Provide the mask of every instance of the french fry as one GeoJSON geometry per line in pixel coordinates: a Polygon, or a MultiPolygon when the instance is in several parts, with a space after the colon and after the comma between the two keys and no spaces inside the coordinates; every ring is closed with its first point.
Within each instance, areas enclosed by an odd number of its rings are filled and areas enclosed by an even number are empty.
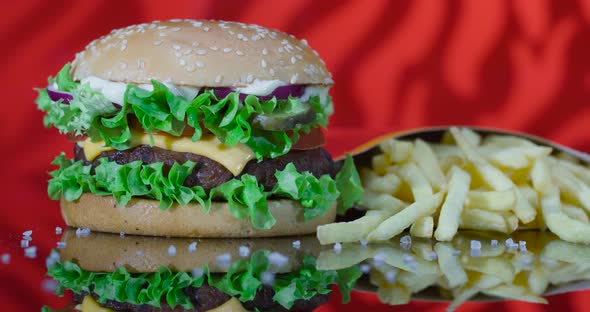
{"type": "Polygon", "coordinates": [[[461,128],[460,131],[462,135],[471,145],[476,146],[480,145],[482,140],[481,141],[481,136],[471,129],[467,128],[461,128]]]}
{"type": "Polygon", "coordinates": [[[465,257],[463,264],[463,267],[467,270],[474,271],[489,275],[493,275],[501,279],[503,283],[510,283],[513,281],[515,274],[514,268],[509,260],[504,258],[496,257],[465,257]]]}
{"type": "MultiPolygon", "coordinates": [[[[457,128],[451,128],[450,130],[458,145],[465,154],[467,159],[468,159],[472,162],[483,179],[496,191],[502,191],[513,188],[515,187],[514,183],[499,169],[489,164],[465,138],[461,134],[457,128]]],[[[518,190],[516,191],[517,201],[514,211],[518,218],[525,224],[534,220],[536,215],[536,211],[522,196],[518,190]]]]}
{"type": "Polygon", "coordinates": [[[433,213],[436,208],[435,203],[441,199],[436,199],[443,196],[439,193],[437,194],[423,197],[408,206],[396,214],[390,217],[384,221],[367,236],[367,239],[371,241],[382,240],[387,240],[399,234],[419,218],[427,216],[433,213]]]}
{"type": "Polygon", "coordinates": [[[539,266],[540,265],[536,265],[531,271],[528,277],[528,286],[531,291],[533,295],[539,296],[543,294],[546,290],[549,284],[548,277],[543,267],[539,266]]]}
{"type": "Polygon", "coordinates": [[[531,179],[533,187],[535,190],[541,193],[546,193],[550,191],[552,187],[552,183],[551,170],[547,161],[546,157],[542,157],[535,160],[532,168],[530,174],[531,179]]]}
{"type": "Polygon", "coordinates": [[[423,197],[432,196],[433,190],[431,185],[421,169],[417,167],[414,163],[409,163],[399,168],[399,173],[403,180],[407,182],[410,187],[415,201],[419,200],[423,197]]]}
{"type": "Polygon", "coordinates": [[[469,185],[471,180],[469,175],[458,167],[453,167],[450,172],[449,190],[441,209],[438,221],[438,225],[435,234],[435,238],[440,241],[450,241],[456,233],[458,229],[464,202],[469,189],[469,185]]]}
{"type": "Polygon", "coordinates": [[[554,167],[552,173],[555,179],[557,184],[564,195],[575,200],[582,205],[582,206],[586,211],[590,212],[590,187],[587,185],[573,174],[567,170],[564,170],[558,167],[554,167]]]}
{"type": "Polygon", "coordinates": [[[512,147],[516,146],[521,147],[536,147],[536,145],[530,141],[526,139],[514,136],[500,135],[487,135],[483,141],[483,145],[494,145],[500,147],[512,147]]]}
{"type": "Polygon", "coordinates": [[[444,174],[439,164],[436,156],[433,151],[427,143],[422,140],[416,139],[414,147],[414,160],[418,166],[423,172],[433,188],[437,191],[442,190],[446,187],[446,179],[444,174]]]}
{"type": "Polygon", "coordinates": [[[525,168],[529,166],[529,160],[526,156],[522,151],[515,147],[509,148],[504,148],[500,149],[492,146],[485,146],[480,148],[480,152],[493,164],[500,167],[515,169],[520,169],[525,168]]]}
{"type": "Polygon", "coordinates": [[[516,203],[516,194],[514,189],[509,189],[504,191],[469,191],[466,196],[465,203],[465,208],[470,208],[483,209],[493,211],[511,211],[514,207],[516,203]]]}
{"type": "Polygon", "coordinates": [[[571,161],[566,161],[555,158],[550,158],[549,160],[554,162],[554,164],[555,164],[562,168],[567,170],[575,175],[586,184],[590,185],[590,170],[586,167],[579,164],[570,162],[571,161]]]}
{"type": "Polygon", "coordinates": [[[590,225],[578,220],[571,218],[562,212],[558,188],[554,187],[551,191],[543,196],[541,203],[544,221],[548,228],[560,238],[567,241],[577,243],[585,243],[589,242],[590,232],[590,225]]]}
{"type": "Polygon", "coordinates": [[[380,144],[380,147],[391,162],[399,163],[404,162],[410,158],[413,152],[414,145],[410,142],[402,141],[391,139],[390,140],[386,140],[380,144]]]}
{"type": "Polygon", "coordinates": [[[529,302],[536,303],[540,303],[547,304],[547,300],[541,297],[531,294],[529,290],[523,286],[509,285],[502,285],[482,291],[484,293],[493,296],[509,299],[529,302]]]}
{"type": "Polygon", "coordinates": [[[432,237],[433,234],[434,220],[432,216],[426,216],[428,217],[423,217],[418,219],[411,225],[410,230],[410,234],[415,237],[428,238],[432,237]]]}
{"type": "Polygon", "coordinates": [[[376,176],[371,179],[367,181],[366,188],[368,190],[376,193],[391,194],[395,194],[399,188],[401,181],[395,174],[391,173],[387,173],[382,176],[376,176]]]}
{"type": "Polygon", "coordinates": [[[365,191],[361,204],[371,210],[383,210],[392,212],[394,214],[405,208],[408,204],[397,198],[389,194],[379,194],[373,193],[369,191],[365,191]]]}
{"type": "Polygon", "coordinates": [[[405,286],[411,293],[415,293],[420,291],[436,283],[439,278],[439,274],[425,274],[417,272],[400,271],[397,275],[397,281],[401,284],[405,286]]]}
{"type": "Polygon", "coordinates": [[[334,223],[317,226],[317,236],[320,244],[332,244],[338,242],[356,242],[367,237],[367,236],[375,227],[393,214],[391,211],[383,210],[370,210],[362,217],[353,221],[348,222],[334,223]]]}
{"type": "Polygon", "coordinates": [[[336,253],[333,249],[325,250],[321,251],[317,259],[317,268],[320,270],[338,270],[348,268],[365,260],[374,257],[376,250],[370,246],[362,246],[358,244],[344,244],[340,253],[336,253]]]}
{"type": "Polygon", "coordinates": [[[495,212],[479,209],[465,209],[461,216],[460,227],[464,229],[480,230],[485,231],[493,231],[510,234],[518,228],[518,219],[513,214],[505,212],[495,212]]]}
{"type": "Polygon", "coordinates": [[[453,254],[454,249],[450,243],[438,242],[434,247],[438,257],[438,262],[440,269],[442,273],[448,281],[450,287],[456,287],[467,283],[467,275],[462,267],[458,257],[453,254]]]}
{"type": "Polygon", "coordinates": [[[406,287],[399,285],[388,285],[379,288],[377,294],[379,299],[382,302],[392,305],[396,305],[407,304],[410,300],[411,293],[406,287]]]}
{"type": "Polygon", "coordinates": [[[581,221],[585,223],[590,223],[590,221],[586,212],[581,208],[573,205],[567,204],[562,204],[562,211],[568,216],[574,219],[581,221]]]}

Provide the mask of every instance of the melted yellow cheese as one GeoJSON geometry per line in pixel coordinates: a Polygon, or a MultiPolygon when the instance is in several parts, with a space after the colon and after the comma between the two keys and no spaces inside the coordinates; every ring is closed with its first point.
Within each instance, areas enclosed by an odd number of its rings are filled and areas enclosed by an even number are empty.
{"type": "MultiPolygon", "coordinates": [[[[91,296],[85,296],[81,305],[76,306],[76,309],[82,312],[115,312],[108,308],[101,307],[91,296]]],[[[220,306],[216,308],[206,311],[209,312],[248,312],[239,301],[234,297],[232,298],[220,306]]]]}
{"type": "Polygon", "coordinates": [[[80,307],[77,306],[76,309],[78,309],[82,312],[115,312],[111,309],[102,307],[90,296],[85,296],[82,303],[80,307]]]}
{"type": "Polygon", "coordinates": [[[232,298],[220,306],[216,308],[206,311],[209,312],[247,312],[247,311],[240,302],[241,301],[237,300],[234,296],[232,298]]]}
{"type": "MultiPolygon", "coordinates": [[[[251,149],[246,145],[240,143],[230,147],[223,144],[212,134],[204,134],[199,141],[193,142],[190,137],[176,137],[160,134],[153,134],[153,146],[177,152],[186,152],[204,156],[216,161],[226,168],[236,176],[240,174],[249,160],[253,159],[255,156],[251,149]]],[[[93,143],[89,139],[78,143],[83,149],[87,160],[91,161],[103,152],[113,150],[113,148],[105,146],[103,141],[93,143]]],[[[132,147],[143,145],[151,145],[152,141],[148,133],[133,134],[130,140],[132,147]]]]}

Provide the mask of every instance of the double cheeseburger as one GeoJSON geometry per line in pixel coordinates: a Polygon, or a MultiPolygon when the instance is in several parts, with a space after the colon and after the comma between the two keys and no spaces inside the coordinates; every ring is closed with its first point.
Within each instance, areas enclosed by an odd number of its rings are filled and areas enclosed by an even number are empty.
{"type": "Polygon", "coordinates": [[[314,236],[298,237],[297,248],[292,247],[294,238],[229,239],[200,239],[129,236],[122,238],[118,235],[105,233],[92,233],[85,237],[78,237],[71,228],[61,237],[65,248],[52,251],[47,259],[48,273],[57,283],[57,293],[72,292],[72,310],[86,312],[131,311],[154,312],[179,311],[311,311],[328,301],[332,285],[338,284],[345,303],[349,300],[350,291],[362,274],[358,265],[335,270],[318,270],[316,263],[321,248],[314,236]]]}
{"type": "Polygon", "coordinates": [[[52,78],[45,89],[38,89],[37,106],[46,113],[43,121],[47,127],[53,126],[74,141],[74,159],[68,159],[63,153],[53,161],[59,168],[51,173],[48,190],[51,199],[60,199],[63,217],[68,225],[106,232],[191,237],[244,237],[294,235],[314,232],[318,225],[333,222],[337,212],[343,212],[361,197],[362,189],[352,160],[348,157],[341,166],[336,166],[325,148],[321,128],[326,127],[333,108],[328,92],[333,82],[323,62],[305,41],[275,30],[240,23],[204,20],[173,20],[132,26],[116,30],[92,42],[52,78]]]}

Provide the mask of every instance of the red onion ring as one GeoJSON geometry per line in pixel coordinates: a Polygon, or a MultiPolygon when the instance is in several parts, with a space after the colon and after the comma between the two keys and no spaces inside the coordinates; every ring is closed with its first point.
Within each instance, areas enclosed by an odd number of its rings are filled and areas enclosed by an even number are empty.
{"type": "MultiPolygon", "coordinates": [[[[303,95],[304,91],[304,85],[288,85],[282,86],[276,88],[273,92],[268,95],[264,96],[257,96],[259,100],[263,101],[267,101],[275,97],[279,100],[287,99],[290,96],[299,97],[303,95]]],[[[223,87],[216,88],[211,88],[218,99],[224,98],[231,93],[237,91],[233,88],[223,87]]],[[[249,94],[244,93],[240,93],[239,98],[242,102],[249,94]]]]}
{"type": "Polygon", "coordinates": [[[72,93],[68,92],[60,91],[56,89],[55,89],[53,84],[49,85],[48,85],[46,89],[48,94],[52,101],[57,101],[61,99],[63,104],[69,104],[69,103],[73,98],[73,97],[72,93]]]}

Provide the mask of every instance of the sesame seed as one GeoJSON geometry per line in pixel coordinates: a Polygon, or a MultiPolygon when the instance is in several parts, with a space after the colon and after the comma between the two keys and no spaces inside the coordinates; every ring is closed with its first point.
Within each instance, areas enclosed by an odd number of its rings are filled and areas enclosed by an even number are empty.
{"type": "Polygon", "coordinates": [[[200,50],[196,50],[195,53],[199,55],[203,55],[207,54],[207,50],[205,49],[198,49],[200,50]]]}
{"type": "Polygon", "coordinates": [[[223,52],[227,52],[226,53],[233,51],[232,50],[231,48],[225,48],[224,47],[223,52]]]}
{"type": "Polygon", "coordinates": [[[288,40],[284,39],[281,41],[281,44],[286,45],[289,43],[288,40]]]}
{"type": "Polygon", "coordinates": [[[179,51],[175,51],[174,54],[177,58],[181,57],[182,53],[179,51]]]}
{"type": "Polygon", "coordinates": [[[265,60],[261,60],[261,66],[264,68],[268,67],[267,66],[267,64],[265,60]]]}
{"type": "Polygon", "coordinates": [[[243,56],[244,54],[242,51],[238,50],[236,50],[236,54],[240,56],[243,56]]]}
{"type": "Polygon", "coordinates": [[[272,67],[270,70],[269,68],[269,73],[272,75],[270,76],[274,76],[275,75],[275,71],[272,67]]]}
{"type": "Polygon", "coordinates": [[[298,45],[296,45],[295,48],[296,49],[300,51],[304,50],[298,45]]]}
{"type": "Polygon", "coordinates": [[[181,27],[175,27],[171,29],[172,31],[176,32],[181,30],[181,27]]]}
{"type": "Polygon", "coordinates": [[[306,46],[309,46],[307,40],[305,39],[303,39],[299,41],[301,42],[301,43],[306,46]]]}
{"type": "Polygon", "coordinates": [[[295,64],[296,62],[296,58],[295,57],[291,57],[291,59],[290,59],[292,64],[295,64]]]}
{"type": "Polygon", "coordinates": [[[246,82],[249,83],[253,82],[254,78],[252,74],[248,74],[246,78],[246,82]]]}
{"type": "Polygon", "coordinates": [[[162,30],[167,28],[167,26],[163,25],[159,26],[158,25],[157,29],[162,30]]]}
{"type": "Polygon", "coordinates": [[[159,35],[161,37],[167,37],[167,34],[166,34],[162,32],[160,32],[159,35]]]}
{"type": "Polygon", "coordinates": [[[194,21],[193,23],[192,21],[192,25],[195,27],[200,27],[202,26],[202,22],[194,21]]]}
{"type": "Polygon", "coordinates": [[[206,32],[208,32],[210,29],[210,27],[205,27],[202,29],[206,32]]]}
{"type": "Polygon", "coordinates": [[[219,48],[215,46],[211,46],[210,49],[214,51],[217,51],[219,48]]]}
{"type": "Polygon", "coordinates": [[[163,40],[156,40],[158,41],[154,41],[153,44],[154,46],[158,46],[162,44],[163,42],[163,40]]]}
{"type": "Polygon", "coordinates": [[[205,64],[201,61],[197,61],[196,64],[196,66],[200,68],[204,68],[205,66],[205,64]]]}
{"type": "Polygon", "coordinates": [[[191,53],[191,50],[189,49],[186,50],[182,52],[183,55],[187,55],[191,53]]]}
{"type": "Polygon", "coordinates": [[[197,42],[192,42],[191,46],[192,45],[194,47],[198,47],[200,44],[197,42]]]}
{"type": "Polygon", "coordinates": [[[222,79],[222,75],[217,75],[215,79],[215,83],[220,83],[222,79]]]}
{"type": "Polygon", "coordinates": [[[197,69],[193,66],[191,65],[189,65],[185,67],[185,70],[189,72],[193,72],[197,69]]]}
{"type": "Polygon", "coordinates": [[[299,54],[297,54],[296,57],[297,59],[302,60],[303,58],[303,56],[299,54]]]}
{"type": "Polygon", "coordinates": [[[139,69],[143,69],[145,65],[143,60],[142,59],[138,59],[137,62],[137,66],[139,69]]]}
{"type": "Polygon", "coordinates": [[[263,56],[264,55],[267,55],[268,53],[268,51],[265,47],[262,51],[263,56]]]}
{"type": "Polygon", "coordinates": [[[279,47],[278,50],[279,53],[283,53],[284,52],[284,48],[283,47],[279,47]]]}
{"type": "Polygon", "coordinates": [[[179,65],[184,66],[186,66],[187,62],[183,59],[180,59],[179,61],[179,65]]]}
{"type": "Polygon", "coordinates": [[[122,45],[120,48],[121,53],[122,52],[126,49],[126,45],[122,45]]]}
{"type": "Polygon", "coordinates": [[[172,47],[174,50],[180,50],[181,48],[181,46],[177,44],[173,44],[172,47]]]}
{"type": "Polygon", "coordinates": [[[290,82],[291,84],[295,84],[297,80],[298,76],[298,74],[294,74],[291,78],[290,82]]]}

